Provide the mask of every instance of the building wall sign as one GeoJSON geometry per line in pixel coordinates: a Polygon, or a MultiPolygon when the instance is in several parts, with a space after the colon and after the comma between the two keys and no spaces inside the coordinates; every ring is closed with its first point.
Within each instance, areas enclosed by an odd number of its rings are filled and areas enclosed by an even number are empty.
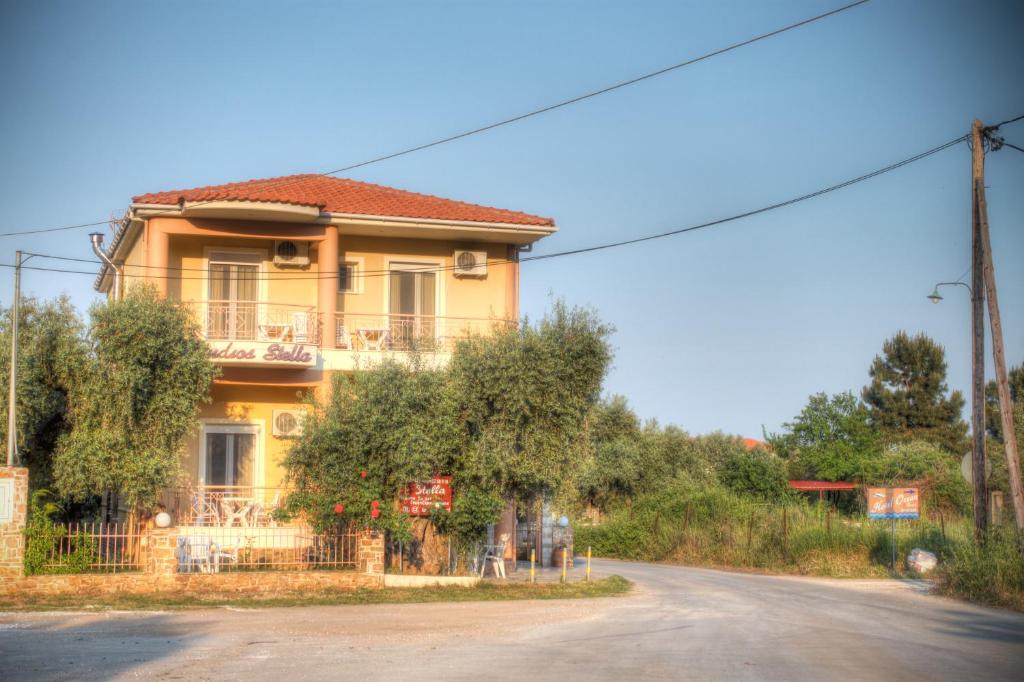
{"type": "Polygon", "coordinates": [[[12,523],[14,517],[14,479],[0,479],[0,524],[12,523]]]}
{"type": "Polygon", "coordinates": [[[433,476],[429,482],[413,482],[408,485],[406,495],[399,499],[401,512],[413,516],[429,516],[432,510],[436,508],[443,509],[450,512],[452,504],[452,476],[433,476]]]}
{"type": "Polygon", "coordinates": [[[257,366],[279,366],[310,367],[316,364],[316,349],[300,344],[265,343],[250,341],[208,341],[208,357],[213,363],[222,364],[257,366]]]}
{"type": "Polygon", "coordinates": [[[869,519],[919,519],[919,492],[917,487],[867,487],[868,515],[869,519]]]}

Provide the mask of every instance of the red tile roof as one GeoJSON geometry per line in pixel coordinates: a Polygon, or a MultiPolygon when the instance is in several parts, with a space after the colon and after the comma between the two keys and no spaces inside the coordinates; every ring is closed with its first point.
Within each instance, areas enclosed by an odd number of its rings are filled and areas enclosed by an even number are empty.
{"type": "Polygon", "coordinates": [[[317,207],[325,212],[364,215],[541,226],[554,226],[552,219],[514,211],[477,205],[348,179],[312,174],[303,174],[196,188],[144,194],[132,198],[135,204],[175,205],[181,202],[238,201],[271,202],[317,207]]]}

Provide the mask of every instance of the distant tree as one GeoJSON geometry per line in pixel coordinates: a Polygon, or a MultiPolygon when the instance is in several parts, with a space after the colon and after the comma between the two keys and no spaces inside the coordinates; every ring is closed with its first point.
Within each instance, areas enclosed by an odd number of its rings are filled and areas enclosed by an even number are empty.
{"type": "Polygon", "coordinates": [[[868,463],[878,455],[881,446],[878,430],[873,426],[868,409],[849,391],[830,397],[824,393],[812,394],[803,410],[792,422],[784,424],[784,432],[766,436],[773,451],[790,462],[789,471],[793,477],[837,481],[862,481],[868,463]]]}
{"type": "MultiPolygon", "coordinates": [[[[1003,438],[1003,430],[996,382],[992,380],[986,386],[986,429],[990,437],[997,441],[1002,442],[1003,438]]],[[[1011,401],[1015,409],[1018,405],[1024,405],[1024,365],[1009,369],[1008,380],[1010,391],[1011,401]]]]}
{"type": "Polygon", "coordinates": [[[785,462],[773,453],[762,447],[757,447],[745,452],[735,452],[726,461],[720,475],[721,482],[735,493],[755,496],[766,501],[776,502],[786,498],[790,495],[787,479],[785,462]]]}
{"type": "Polygon", "coordinates": [[[649,446],[641,432],[640,420],[628,405],[624,397],[616,395],[598,402],[592,408],[588,418],[588,432],[593,457],[586,463],[580,476],[579,489],[583,501],[605,511],[617,501],[621,501],[636,494],[643,474],[644,451],[649,446]]]}
{"type": "Polygon", "coordinates": [[[211,384],[216,373],[196,321],[187,310],[159,296],[151,286],[133,287],[122,301],[107,301],[92,308],[89,332],[90,358],[82,369],[71,394],[69,414],[71,429],[59,438],[54,463],[55,486],[61,494],[80,501],[109,490],[117,493],[133,510],[144,511],[155,503],[160,490],[172,484],[180,470],[179,460],[186,437],[197,427],[200,403],[209,400],[211,384]]]}
{"type": "Polygon", "coordinates": [[[960,416],[965,402],[960,391],[949,392],[946,382],[947,367],[943,348],[924,334],[911,336],[902,331],[883,343],[883,354],[875,358],[869,371],[872,382],[863,389],[862,396],[869,409],[872,421],[890,442],[918,439],[930,441],[956,456],[965,451],[967,426],[960,416]]]}
{"type": "MultiPolygon", "coordinates": [[[[67,298],[62,297],[51,301],[41,302],[32,298],[23,298],[20,305],[17,395],[17,444],[20,462],[30,470],[30,484],[34,490],[49,487],[52,481],[52,457],[58,439],[68,431],[68,396],[88,357],[83,323],[67,298]]],[[[0,312],[0,415],[0,442],[6,444],[11,338],[11,309],[0,312]]]]}

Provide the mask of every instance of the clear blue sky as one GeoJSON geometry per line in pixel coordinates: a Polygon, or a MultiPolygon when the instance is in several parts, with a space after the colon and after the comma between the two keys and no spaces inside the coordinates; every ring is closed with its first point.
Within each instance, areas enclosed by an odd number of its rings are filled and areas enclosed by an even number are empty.
{"type": "MultiPolygon", "coordinates": [[[[685,59],[843,4],[842,0],[691,2],[519,2],[502,3],[232,2],[4,3],[0,15],[0,232],[92,221],[123,210],[136,193],[335,168],[529,110],[685,59]]],[[[358,170],[357,179],[556,217],[561,232],[537,246],[539,254],[672,229],[768,204],[852,177],[966,133],[974,116],[990,123],[1024,113],[1024,2],[954,2],[875,0],[864,7],[645,83],[486,134],[358,170]]],[[[951,288],[939,307],[924,299],[936,281],[957,278],[969,265],[969,150],[964,145],[874,180],[812,201],[716,229],[611,251],[523,265],[523,312],[538,316],[554,295],[594,308],[615,327],[616,361],[605,388],[626,395],[641,415],[679,424],[695,434],[720,429],[753,437],[795,416],[812,392],[859,390],[884,339],[900,329],[929,334],[947,348],[952,387],[969,388],[969,312],[966,291],[951,288]]],[[[988,157],[989,206],[1008,357],[1016,365],[1024,359],[1024,154],[1007,148],[988,157]]],[[[16,249],[90,258],[86,230],[0,240],[3,262],[11,263],[16,249]]],[[[48,298],[66,291],[83,310],[95,299],[91,277],[26,272],[25,293],[48,298]]],[[[1006,139],[1024,147],[1023,122],[1004,128],[1006,139]]],[[[11,271],[0,272],[0,302],[11,301],[11,271]]]]}

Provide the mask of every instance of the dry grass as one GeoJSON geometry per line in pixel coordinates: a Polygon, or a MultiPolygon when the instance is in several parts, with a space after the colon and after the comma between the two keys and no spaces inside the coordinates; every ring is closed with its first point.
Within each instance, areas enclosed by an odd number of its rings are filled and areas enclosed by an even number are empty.
{"type": "Polygon", "coordinates": [[[0,611],[97,610],[160,610],[206,608],[228,606],[235,608],[260,608],[329,605],[399,604],[406,603],[568,599],[608,597],[626,594],[633,587],[631,582],[618,575],[588,582],[530,584],[526,583],[485,583],[472,587],[446,586],[442,587],[335,590],[284,596],[263,597],[180,595],[108,595],[93,597],[87,595],[57,596],[32,595],[0,601],[0,611]]]}

